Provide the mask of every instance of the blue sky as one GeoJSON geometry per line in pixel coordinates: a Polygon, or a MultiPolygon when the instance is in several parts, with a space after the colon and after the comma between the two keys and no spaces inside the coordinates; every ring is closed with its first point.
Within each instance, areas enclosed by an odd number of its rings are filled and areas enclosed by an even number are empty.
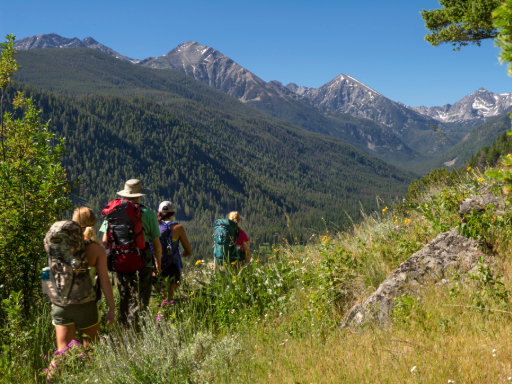
{"type": "Polygon", "coordinates": [[[239,0],[195,1],[107,1],[88,0],[88,2],[25,0],[0,2],[0,34],[14,33],[18,38],[53,32],[65,37],[92,37],[122,54],[138,59],[162,55],[181,43],[192,40],[217,49],[266,81],[278,80],[285,84],[291,82],[310,87],[319,87],[343,72],[352,76],[393,100],[413,106],[425,105],[430,106],[452,103],[482,87],[496,93],[512,92],[512,78],[506,76],[506,67],[498,64],[498,51],[489,40],[480,47],[472,46],[455,53],[449,46],[433,48],[423,39],[426,31],[418,11],[438,7],[438,0],[423,0],[295,1],[281,0],[249,2],[239,0]]]}

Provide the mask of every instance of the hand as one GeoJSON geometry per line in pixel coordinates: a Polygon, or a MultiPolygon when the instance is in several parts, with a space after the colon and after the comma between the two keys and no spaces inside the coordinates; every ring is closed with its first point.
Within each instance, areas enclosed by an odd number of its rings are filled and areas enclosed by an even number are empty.
{"type": "Polygon", "coordinates": [[[106,316],[106,326],[109,327],[114,323],[115,319],[115,309],[110,309],[106,316]]]}

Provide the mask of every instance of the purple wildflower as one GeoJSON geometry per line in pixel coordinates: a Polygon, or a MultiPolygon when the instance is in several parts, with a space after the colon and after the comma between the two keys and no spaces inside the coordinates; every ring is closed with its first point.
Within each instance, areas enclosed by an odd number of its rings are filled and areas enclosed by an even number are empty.
{"type": "Polygon", "coordinates": [[[162,315],[163,314],[159,313],[156,319],[156,323],[157,322],[161,319],[162,315]]]}
{"type": "Polygon", "coordinates": [[[47,359],[47,355],[45,355],[44,358],[45,361],[47,359]]]}
{"type": "Polygon", "coordinates": [[[174,300],[171,300],[170,303],[173,304],[174,302],[174,300]]]}
{"type": "Polygon", "coordinates": [[[84,358],[84,353],[81,353],[80,358],[84,358]]]}
{"type": "Polygon", "coordinates": [[[70,347],[74,345],[80,346],[80,342],[77,342],[77,341],[73,339],[73,341],[72,339],[68,345],[68,347],[70,347]]]}
{"type": "Polygon", "coordinates": [[[186,295],[181,295],[182,298],[186,297],[184,296],[186,295]]]}
{"type": "Polygon", "coordinates": [[[167,304],[167,300],[166,299],[159,305],[162,306],[164,305],[167,304]]]}
{"type": "Polygon", "coordinates": [[[48,371],[50,369],[46,368],[45,367],[44,371],[48,371]]]}

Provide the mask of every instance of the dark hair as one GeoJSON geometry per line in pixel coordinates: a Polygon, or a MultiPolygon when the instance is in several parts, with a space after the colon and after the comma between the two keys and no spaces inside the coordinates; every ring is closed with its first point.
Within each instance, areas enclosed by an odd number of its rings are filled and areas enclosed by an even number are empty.
{"type": "Polygon", "coordinates": [[[173,212],[166,213],[160,212],[157,213],[158,219],[159,221],[164,220],[164,221],[172,218],[175,213],[173,212]]]}

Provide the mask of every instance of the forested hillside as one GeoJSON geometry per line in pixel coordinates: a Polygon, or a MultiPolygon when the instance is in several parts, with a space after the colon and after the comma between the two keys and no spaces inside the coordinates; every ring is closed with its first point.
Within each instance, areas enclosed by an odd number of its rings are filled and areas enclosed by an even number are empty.
{"type": "Polygon", "coordinates": [[[154,192],[143,200],[149,207],[156,208],[160,200],[169,199],[176,203],[178,210],[177,219],[183,220],[199,257],[205,257],[210,245],[213,219],[224,216],[229,210],[240,210],[245,219],[242,225],[257,244],[270,243],[283,238],[302,240],[313,231],[323,228],[342,228],[349,220],[347,214],[357,219],[361,206],[369,211],[376,208],[375,195],[380,196],[386,202],[405,193],[408,184],[414,176],[385,163],[340,140],[304,131],[278,120],[216,110],[194,101],[177,97],[166,101],[165,106],[141,97],[129,99],[113,96],[73,96],[59,95],[19,84],[9,89],[9,99],[17,89],[25,91],[43,111],[43,119],[50,120],[50,129],[66,138],[68,154],[64,160],[70,179],[82,181],[81,195],[97,213],[121,189],[126,179],[139,178],[154,192]]]}
{"type": "Polygon", "coordinates": [[[507,133],[505,132],[499,136],[491,145],[482,147],[478,152],[469,159],[468,165],[473,168],[477,168],[483,171],[487,166],[493,167],[497,165],[500,158],[507,155],[512,153],[512,136],[507,135],[507,133]]]}
{"type": "Polygon", "coordinates": [[[398,166],[409,166],[412,161],[421,161],[425,158],[409,148],[386,127],[369,120],[335,112],[336,117],[326,116],[315,109],[306,98],[302,101],[294,99],[300,97],[276,82],[269,82],[265,92],[256,99],[244,104],[231,96],[180,72],[168,69],[155,69],[133,65],[116,59],[102,52],[87,48],[54,49],[47,48],[19,52],[17,59],[22,68],[15,80],[52,91],[75,95],[84,94],[115,94],[121,96],[144,96],[159,102],[175,99],[177,95],[216,109],[264,118],[268,115],[287,121],[308,131],[321,133],[345,140],[373,155],[398,166]]]}
{"type": "MultiPolygon", "coordinates": [[[[508,112],[499,116],[492,118],[485,123],[474,128],[468,133],[451,149],[442,155],[428,162],[420,164],[412,169],[421,174],[427,172],[431,169],[443,167],[451,169],[460,167],[483,147],[491,145],[496,139],[510,128],[510,117],[508,112]]],[[[445,140],[444,136],[439,136],[439,140],[445,140]]]]}

